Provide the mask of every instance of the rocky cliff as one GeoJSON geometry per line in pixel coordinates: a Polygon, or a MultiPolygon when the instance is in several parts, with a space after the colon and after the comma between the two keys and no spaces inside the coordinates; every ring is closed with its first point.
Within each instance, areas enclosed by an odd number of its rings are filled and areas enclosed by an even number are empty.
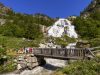
{"type": "Polygon", "coordinates": [[[7,14],[5,13],[9,13],[7,12],[11,11],[11,8],[9,8],[5,6],[1,3],[0,4],[0,16],[5,15],[7,14]]]}
{"type": "Polygon", "coordinates": [[[81,14],[81,16],[88,16],[92,13],[97,11],[100,12],[100,0],[92,0],[90,4],[88,6],[81,14]]]}

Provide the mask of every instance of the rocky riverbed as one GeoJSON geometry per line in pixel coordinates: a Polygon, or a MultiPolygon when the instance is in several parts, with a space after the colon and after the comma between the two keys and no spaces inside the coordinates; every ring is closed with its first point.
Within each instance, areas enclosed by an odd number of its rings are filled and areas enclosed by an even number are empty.
{"type": "Polygon", "coordinates": [[[14,72],[7,74],[0,74],[3,75],[50,75],[56,70],[59,68],[64,67],[65,66],[67,62],[63,60],[53,59],[45,58],[46,62],[47,63],[43,66],[38,66],[31,70],[29,70],[25,69],[25,70],[18,74],[17,74],[14,72]]]}

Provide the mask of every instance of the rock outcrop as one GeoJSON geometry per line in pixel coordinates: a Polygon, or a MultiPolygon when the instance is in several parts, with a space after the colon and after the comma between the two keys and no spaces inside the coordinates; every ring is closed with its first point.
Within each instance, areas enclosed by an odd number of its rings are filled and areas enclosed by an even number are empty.
{"type": "Polygon", "coordinates": [[[98,11],[100,12],[100,0],[92,0],[88,7],[81,13],[81,16],[86,17],[90,15],[92,13],[98,11]]]}
{"type": "Polygon", "coordinates": [[[11,8],[9,8],[5,6],[1,3],[0,4],[0,16],[5,15],[7,14],[5,13],[9,13],[7,12],[11,11],[11,8]]]}

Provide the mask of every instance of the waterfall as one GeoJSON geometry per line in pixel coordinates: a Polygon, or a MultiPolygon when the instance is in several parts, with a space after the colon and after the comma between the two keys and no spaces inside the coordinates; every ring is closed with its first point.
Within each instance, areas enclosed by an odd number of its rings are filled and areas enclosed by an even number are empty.
{"type": "Polygon", "coordinates": [[[66,19],[59,19],[59,20],[55,22],[53,26],[52,25],[48,31],[48,35],[50,36],[57,37],[61,37],[63,34],[64,33],[68,36],[72,38],[78,38],[78,35],[75,30],[75,26],[70,24],[72,23],[68,20],[66,19]]]}

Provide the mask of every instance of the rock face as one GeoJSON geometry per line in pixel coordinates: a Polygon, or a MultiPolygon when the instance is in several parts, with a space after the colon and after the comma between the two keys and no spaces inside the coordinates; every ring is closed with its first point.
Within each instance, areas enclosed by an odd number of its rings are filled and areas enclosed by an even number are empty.
{"type": "Polygon", "coordinates": [[[100,12],[100,0],[92,0],[88,7],[81,13],[81,16],[87,17],[88,16],[93,12],[98,11],[100,12]]]}
{"type": "Polygon", "coordinates": [[[60,45],[56,45],[52,43],[47,43],[43,44],[39,44],[39,48],[61,48],[61,46],[60,45]]]}
{"type": "Polygon", "coordinates": [[[89,42],[87,41],[83,41],[81,40],[76,43],[76,47],[81,48],[90,48],[91,46],[89,42]]]}
{"type": "MultiPolygon", "coordinates": [[[[67,61],[63,60],[55,59],[45,58],[47,64],[46,64],[43,66],[38,66],[31,70],[25,70],[20,73],[20,74],[11,73],[7,74],[1,74],[4,75],[52,75],[53,72],[59,68],[64,67],[66,65],[67,61]]],[[[19,66],[18,64],[19,68],[21,68],[20,64],[19,66]]]]}
{"type": "Polygon", "coordinates": [[[28,55],[23,55],[22,57],[22,55],[18,57],[17,62],[18,66],[17,64],[17,68],[18,70],[22,69],[27,68],[31,69],[39,65],[38,62],[37,58],[33,55],[27,54],[28,55]]]}
{"type": "Polygon", "coordinates": [[[11,11],[11,9],[5,6],[1,3],[0,4],[0,16],[3,15],[4,15],[10,11],[11,11]]]}
{"type": "Polygon", "coordinates": [[[4,19],[0,19],[0,25],[1,25],[5,24],[6,20],[4,19]]]}
{"type": "Polygon", "coordinates": [[[65,19],[59,19],[59,20],[55,22],[53,26],[51,26],[51,27],[48,31],[48,35],[51,36],[56,37],[60,37],[64,35],[62,34],[65,34],[70,37],[73,38],[78,38],[78,36],[75,30],[75,28],[72,24],[71,26],[71,22],[69,20],[65,19]]]}

